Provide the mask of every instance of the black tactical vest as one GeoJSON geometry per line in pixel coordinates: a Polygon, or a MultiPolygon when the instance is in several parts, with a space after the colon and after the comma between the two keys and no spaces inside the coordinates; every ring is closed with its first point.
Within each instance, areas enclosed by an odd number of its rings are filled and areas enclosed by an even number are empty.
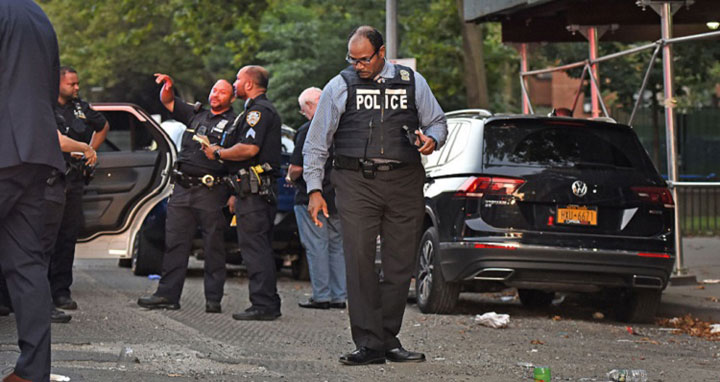
{"type": "Polygon", "coordinates": [[[234,117],[234,113],[225,113],[221,116],[216,116],[210,119],[211,112],[207,110],[201,110],[195,116],[191,122],[189,128],[183,133],[182,140],[182,148],[178,160],[181,170],[192,176],[201,176],[205,174],[222,175],[226,173],[226,170],[222,163],[216,160],[209,160],[201,149],[201,144],[193,140],[193,134],[206,135],[210,143],[224,147],[229,147],[228,142],[222,142],[226,131],[231,127],[234,117]],[[200,173],[194,173],[201,169],[200,173]],[[205,115],[199,115],[203,113],[208,113],[205,115]],[[185,164],[190,166],[183,166],[185,164]]]}
{"type": "Polygon", "coordinates": [[[339,122],[338,128],[334,136],[335,154],[357,158],[379,158],[395,160],[408,163],[419,163],[421,159],[416,147],[412,146],[407,138],[406,130],[414,131],[420,126],[415,101],[415,78],[411,68],[395,64],[395,76],[391,79],[386,78],[384,84],[360,78],[351,66],[339,73],[347,84],[347,98],[346,109],[339,122]]]}

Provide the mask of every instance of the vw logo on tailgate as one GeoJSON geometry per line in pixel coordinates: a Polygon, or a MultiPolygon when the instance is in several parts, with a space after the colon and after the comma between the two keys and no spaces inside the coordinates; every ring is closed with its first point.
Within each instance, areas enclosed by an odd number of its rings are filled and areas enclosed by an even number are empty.
{"type": "Polygon", "coordinates": [[[578,180],[573,183],[571,187],[573,194],[579,197],[583,197],[587,192],[587,184],[582,181],[578,180]]]}

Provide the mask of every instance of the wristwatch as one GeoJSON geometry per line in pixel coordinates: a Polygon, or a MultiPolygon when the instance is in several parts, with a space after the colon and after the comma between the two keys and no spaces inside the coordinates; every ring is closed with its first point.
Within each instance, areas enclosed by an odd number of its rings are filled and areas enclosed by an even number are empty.
{"type": "Polygon", "coordinates": [[[217,148],[219,149],[216,149],[213,153],[215,159],[217,160],[221,160],[220,151],[222,149],[217,148]]]}

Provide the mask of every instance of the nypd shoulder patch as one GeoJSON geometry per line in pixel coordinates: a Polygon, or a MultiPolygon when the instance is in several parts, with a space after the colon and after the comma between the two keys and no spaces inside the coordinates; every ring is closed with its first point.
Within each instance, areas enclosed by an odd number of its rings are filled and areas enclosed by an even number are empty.
{"type": "Polygon", "coordinates": [[[254,126],[260,121],[261,117],[261,112],[259,111],[250,111],[249,113],[248,111],[246,118],[246,122],[252,127],[254,126]]]}

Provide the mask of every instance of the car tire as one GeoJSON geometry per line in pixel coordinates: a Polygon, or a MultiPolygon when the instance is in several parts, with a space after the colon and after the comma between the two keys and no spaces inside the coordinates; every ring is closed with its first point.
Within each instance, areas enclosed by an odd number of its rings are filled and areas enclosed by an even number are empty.
{"type": "Polygon", "coordinates": [[[160,274],[162,269],[162,262],[164,253],[163,249],[158,247],[145,238],[140,230],[136,235],[133,247],[131,269],[134,275],[140,276],[144,276],[152,274],[160,274]]]}
{"type": "Polygon", "coordinates": [[[457,303],[460,291],[460,284],[454,283],[446,282],[443,276],[438,256],[438,251],[439,247],[437,231],[435,227],[429,227],[425,232],[422,237],[418,251],[418,257],[415,283],[417,304],[421,312],[426,313],[433,313],[440,314],[452,312],[457,303]]]}
{"type": "Polygon", "coordinates": [[[306,255],[304,249],[297,255],[297,259],[292,261],[291,266],[292,275],[295,280],[304,281],[310,281],[309,267],[306,255]]]}
{"type": "Polygon", "coordinates": [[[524,306],[532,308],[537,308],[549,306],[552,302],[555,296],[555,292],[551,291],[549,292],[540,290],[524,289],[518,289],[518,294],[521,302],[524,306]]]}
{"type": "Polygon", "coordinates": [[[621,293],[616,310],[616,317],[618,321],[636,323],[652,323],[654,319],[661,300],[661,291],[657,290],[644,289],[636,289],[634,290],[627,290],[621,293]]]}

